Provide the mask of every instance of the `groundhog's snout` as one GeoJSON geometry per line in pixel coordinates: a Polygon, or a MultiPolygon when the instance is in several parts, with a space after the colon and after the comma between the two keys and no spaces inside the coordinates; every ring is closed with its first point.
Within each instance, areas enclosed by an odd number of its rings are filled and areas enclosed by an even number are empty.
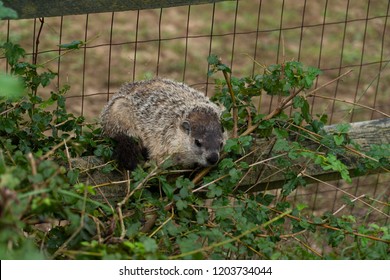
{"type": "Polygon", "coordinates": [[[219,158],[219,154],[215,152],[214,152],[210,154],[206,157],[206,159],[208,164],[210,165],[214,165],[218,162],[219,158]]]}

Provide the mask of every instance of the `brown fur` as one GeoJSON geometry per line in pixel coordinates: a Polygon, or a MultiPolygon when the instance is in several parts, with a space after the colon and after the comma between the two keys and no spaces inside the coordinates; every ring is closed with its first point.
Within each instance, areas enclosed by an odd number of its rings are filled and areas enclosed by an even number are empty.
{"type": "Polygon", "coordinates": [[[225,141],[225,136],[220,121],[221,109],[200,92],[184,84],[165,79],[156,78],[151,80],[124,84],[103,109],[101,116],[101,120],[104,134],[118,141],[117,158],[122,166],[127,169],[134,169],[140,158],[145,158],[146,154],[150,159],[160,163],[169,157],[177,164],[184,166],[190,166],[197,165],[206,166],[215,164],[219,159],[219,153],[225,141]]]}

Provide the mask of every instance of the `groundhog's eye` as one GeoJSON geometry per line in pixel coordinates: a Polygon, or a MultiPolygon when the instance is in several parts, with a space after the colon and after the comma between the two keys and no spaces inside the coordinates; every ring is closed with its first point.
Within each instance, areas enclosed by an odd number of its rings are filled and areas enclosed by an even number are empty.
{"type": "Polygon", "coordinates": [[[195,139],[195,145],[200,148],[202,145],[202,143],[197,139],[195,139]]]}

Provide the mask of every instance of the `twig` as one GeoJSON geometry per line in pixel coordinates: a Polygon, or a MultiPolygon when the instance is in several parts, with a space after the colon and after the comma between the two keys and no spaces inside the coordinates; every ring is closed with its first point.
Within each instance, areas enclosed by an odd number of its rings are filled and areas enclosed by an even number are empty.
{"type": "MultiPolygon", "coordinates": [[[[275,109],[263,118],[260,122],[263,121],[268,120],[278,115],[279,114],[285,109],[289,102],[303,90],[303,87],[301,88],[289,96],[281,101],[275,109]]],[[[258,128],[259,122],[258,122],[254,124],[250,124],[246,130],[240,135],[243,136],[248,135],[258,128]]]]}
{"type": "Polygon", "coordinates": [[[120,181],[117,181],[104,183],[92,186],[94,187],[92,188],[98,188],[112,185],[116,185],[123,184],[128,182],[128,180],[124,180],[120,181]]]}
{"type": "Polygon", "coordinates": [[[118,203],[117,204],[117,210],[119,218],[121,228],[121,232],[120,239],[123,240],[126,234],[126,229],[124,223],[122,212],[122,207],[127,201],[130,197],[131,184],[130,179],[130,175],[128,170],[127,172],[127,193],[124,199],[118,203]]]}
{"type": "MultiPolygon", "coordinates": [[[[354,102],[346,100],[339,99],[334,97],[330,97],[319,95],[315,95],[316,97],[324,99],[333,100],[340,102],[346,103],[349,104],[371,110],[372,111],[376,112],[383,115],[384,116],[390,118],[390,115],[377,109],[373,108],[372,107],[361,104],[354,102]]],[[[310,96],[309,94],[308,96],[310,96]]]]}
{"type": "Polygon", "coordinates": [[[100,169],[114,162],[115,162],[115,160],[111,160],[111,161],[106,162],[103,164],[98,165],[86,168],[87,169],[80,170],[80,174],[91,171],[96,169],[100,169]]]}
{"type": "Polygon", "coordinates": [[[174,210],[172,207],[171,212],[171,216],[165,221],[154,231],[149,235],[149,238],[153,237],[161,228],[165,226],[168,222],[174,218],[174,210]]]}
{"type": "Polygon", "coordinates": [[[305,97],[314,96],[314,93],[318,91],[323,88],[324,88],[333,83],[339,80],[345,76],[351,73],[354,70],[350,70],[344,73],[332,80],[318,87],[311,91],[307,94],[306,93],[305,97]]]}
{"type": "MultiPolygon", "coordinates": [[[[343,229],[337,228],[324,223],[322,224],[316,223],[312,221],[308,220],[307,221],[308,223],[316,226],[320,226],[324,228],[333,230],[338,231],[343,231],[344,233],[353,235],[370,239],[376,241],[382,242],[388,244],[390,244],[390,241],[373,236],[359,233],[359,232],[352,231],[348,231],[343,229]]],[[[297,221],[301,221],[301,219],[300,218],[290,214],[287,214],[286,217],[293,219],[297,221]]],[[[269,209],[277,213],[282,213],[282,212],[276,209],[274,209],[268,206],[262,205],[269,209]]]]}
{"type": "Polygon", "coordinates": [[[193,193],[197,192],[217,182],[231,175],[228,174],[226,174],[208,183],[203,185],[196,189],[192,190],[193,193]]]}
{"type": "Polygon", "coordinates": [[[318,252],[314,249],[312,248],[301,240],[295,236],[292,237],[292,238],[299,242],[299,243],[307,249],[309,250],[316,255],[321,258],[323,258],[323,256],[318,252]]]}
{"type": "Polygon", "coordinates": [[[42,155],[39,159],[39,160],[43,160],[48,159],[53,153],[54,155],[54,152],[69,141],[73,136],[68,136],[67,138],[63,140],[64,141],[60,143],[55,146],[49,151],[44,155],[42,155]]]}
{"type": "Polygon", "coordinates": [[[245,231],[237,236],[231,238],[217,243],[188,252],[183,253],[178,255],[173,256],[169,259],[175,259],[182,258],[182,257],[194,254],[205,251],[211,250],[211,249],[225,245],[235,241],[237,241],[249,234],[250,234],[255,231],[260,229],[265,228],[275,222],[287,215],[288,215],[293,211],[291,210],[287,210],[287,211],[268,221],[260,225],[258,225],[250,229],[245,231]]]}
{"type": "Polygon", "coordinates": [[[229,75],[226,70],[222,70],[223,74],[228,87],[229,92],[232,100],[233,121],[233,133],[232,138],[237,138],[238,134],[238,111],[235,96],[231,83],[231,81],[229,75]]]}
{"type": "Polygon", "coordinates": [[[82,47],[83,47],[100,37],[100,35],[99,34],[94,37],[86,41],[81,43],[79,48],[76,48],[68,49],[60,54],[40,64],[39,66],[43,66],[71,52],[78,50],[82,47]]]}
{"type": "Polygon", "coordinates": [[[213,167],[211,166],[209,166],[203,169],[198,173],[196,175],[193,179],[192,181],[195,185],[199,183],[203,178],[203,177],[207,175],[213,167]]]}
{"type": "Polygon", "coordinates": [[[64,141],[65,150],[68,162],[69,168],[71,170],[73,169],[71,161],[71,158],[68,147],[64,138],[63,143],[64,141]]]}
{"type": "MultiPolygon", "coordinates": [[[[348,204],[343,204],[340,208],[333,213],[333,215],[335,215],[344,209],[347,205],[348,204]]],[[[351,202],[355,202],[356,200],[360,200],[365,197],[365,194],[362,195],[351,200],[351,202]]]]}
{"type": "Polygon", "coordinates": [[[303,171],[303,176],[307,177],[316,181],[327,185],[328,186],[335,188],[339,191],[353,198],[355,202],[355,200],[357,200],[359,201],[370,208],[371,208],[387,217],[388,218],[390,218],[390,216],[379,209],[360,199],[360,197],[357,197],[347,192],[346,191],[331,184],[314,177],[304,172],[303,171]]]}
{"type": "Polygon", "coordinates": [[[1,116],[8,113],[8,112],[12,111],[20,106],[20,102],[16,104],[12,107],[0,113],[0,117],[1,116]]]}
{"type": "Polygon", "coordinates": [[[253,163],[248,166],[251,167],[261,164],[262,164],[268,161],[270,161],[277,158],[284,156],[285,156],[289,153],[282,153],[284,154],[279,154],[273,157],[269,158],[253,163]]]}
{"type": "Polygon", "coordinates": [[[35,51],[33,55],[33,64],[37,65],[38,53],[39,53],[38,50],[40,42],[40,37],[43,27],[45,20],[44,22],[44,17],[40,17],[42,18],[39,18],[40,24],[41,22],[37,37],[35,41],[35,51]]]}
{"type": "Polygon", "coordinates": [[[84,218],[86,213],[85,212],[87,197],[87,192],[85,189],[84,194],[83,205],[81,210],[80,223],[76,230],[73,233],[59,248],[52,256],[52,259],[56,258],[59,254],[61,254],[70,242],[80,233],[84,226],[84,218]]]}

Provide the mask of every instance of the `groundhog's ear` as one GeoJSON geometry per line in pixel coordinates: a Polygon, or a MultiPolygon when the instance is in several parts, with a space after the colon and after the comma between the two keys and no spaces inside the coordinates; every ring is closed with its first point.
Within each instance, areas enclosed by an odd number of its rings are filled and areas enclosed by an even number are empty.
{"type": "Polygon", "coordinates": [[[185,121],[182,122],[181,127],[189,136],[191,132],[191,127],[190,122],[185,120],[185,121]]]}

